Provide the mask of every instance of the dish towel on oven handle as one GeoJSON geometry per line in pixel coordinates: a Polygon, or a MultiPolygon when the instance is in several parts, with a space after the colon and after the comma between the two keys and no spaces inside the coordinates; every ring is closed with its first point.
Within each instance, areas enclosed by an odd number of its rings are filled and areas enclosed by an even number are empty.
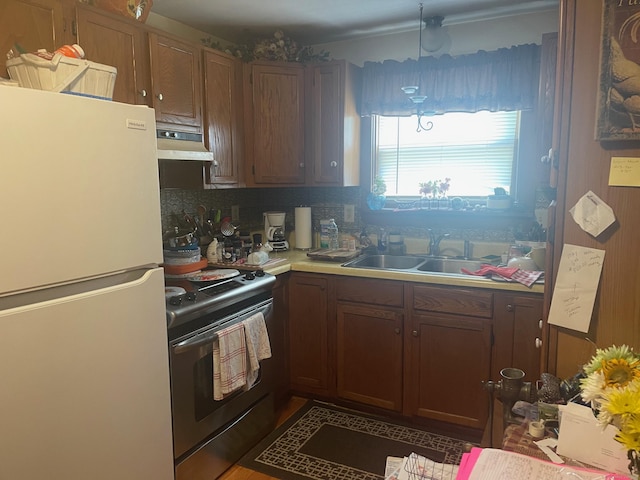
{"type": "Polygon", "coordinates": [[[264,359],[271,357],[271,349],[264,316],[260,311],[243,321],[246,338],[247,354],[248,359],[247,378],[245,389],[250,389],[257,379],[260,366],[259,362],[264,359]]]}
{"type": "Polygon", "coordinates": [[[225,396],[242,387],[246,384],[247,374],[247,367],[246,363],[247,357],[246,343],[244,326],[242,321],[218,332],[218,337],[213,343],[213,388],[214,400],[222,400],[225,396]]]}

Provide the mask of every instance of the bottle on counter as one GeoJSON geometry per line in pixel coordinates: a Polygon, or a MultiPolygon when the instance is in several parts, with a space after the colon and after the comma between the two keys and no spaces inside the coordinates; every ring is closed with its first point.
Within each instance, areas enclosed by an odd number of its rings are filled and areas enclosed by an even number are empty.
{"type": "Polygon", "coordinates": [[[338,227],[334,219],[329,219],[329,223],[327,228],[329,236],[329,249],[336,250],[340,248],[339,236],[339,232],[338,227]]]}

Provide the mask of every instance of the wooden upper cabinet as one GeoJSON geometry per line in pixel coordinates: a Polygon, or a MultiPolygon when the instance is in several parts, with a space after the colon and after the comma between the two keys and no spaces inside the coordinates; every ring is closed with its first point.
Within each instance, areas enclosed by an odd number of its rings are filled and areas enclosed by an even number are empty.
{"type": "Polygon", "coordinates": [[[240,61],[229,55],[211,50],[204,50],[204,75],[205,83],[204,94],[206,147],[213,153],[214,161],[207,166],[205,185],[237,185],[239,180],[239,161],[242,155],[241,127],[242,117],[242,65],[240,61]]]}
{"type": "MultiPolygon", "coordinates": [[[[0,10],[0,54],[4,59],[6,54],[16,43],[30,53],[42,48],[52,51],[69,41],[65,36],[65,14],[63,0],[3,0],[0,10]]],[[[4,61],[0,69],[0,76],[8,77],[5,68],[4,61]]]]}
{"type": "Polygon", "coordinates": [[[152,88],[152,105],[156,111],[156,119],[160,127],[176,128],[183,131],[202,133],[202,112],[201,91],[202,87],[201,66],[201,47],[153,32],[149,32],[149,39],[152,88]]]}
{"type": "Polygon", "coordinates": [[[136,24],[131,21],[113,16],[86,6],[77,5],[77,34],[78,42],[85,51],[87,59],[99,63],[116,67],[117,71],[113,100],[118,102],[151,106],[151,84],[149,72],[149,52],[146,40],[146,33],[136,24]]]}
{"type": "Polygon", "coordinates": [[[300,185],[305,183],[304,144],[304,122],[305,118],[304,91],[305,67],[299,64],[267,62],[254,62],[245,66],[244,74],[245,96],[245,119],[247,183],[264,186],[275,185],[300,185]]]}
{"type": "Polygon", "coordinates": [[[359,186],[360,118],[358,114],[356,98],[359,91],[361,69],[344,61],[334,61],[310,66],[307,75],[307,164],[307,183],[311,185],[340,186],[359,186]]]}

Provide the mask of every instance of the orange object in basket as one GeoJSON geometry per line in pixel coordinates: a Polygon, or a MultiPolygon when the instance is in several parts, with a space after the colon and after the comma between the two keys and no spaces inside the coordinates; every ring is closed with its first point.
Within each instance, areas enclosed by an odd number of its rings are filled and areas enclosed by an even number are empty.
{"type": "Polygon", "coordinates": [[[77,44],[69,45],[68,44],[60,47],[53,53],[59,53],[67,57],[80,59],[84,58],[85,54],[83,49],[77,44]]]}
{"type": "Polygon", "coordinates": [[[198,271],[208,266],[208,260],[205,258],[200,258],[202,259],[198,262],[188,264],[178,265],[163,265],[166,274],[173,275],[178,275],[190,273],[198,271]]]}

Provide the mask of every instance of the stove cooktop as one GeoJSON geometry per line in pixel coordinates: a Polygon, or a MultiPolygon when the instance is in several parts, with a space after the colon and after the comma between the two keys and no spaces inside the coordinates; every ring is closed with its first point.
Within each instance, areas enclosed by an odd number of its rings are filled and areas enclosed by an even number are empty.
{"type": "Polygon", "coordinates": [[[165,279],[165,286],[181,287],[187,292],[166,299],[167,317],[167,325],[170,330],[206,316],[210,316],[257,301],[261,298],[270,296],[272,287],[276,280],[275,276],[261,271],[244,272],[235,277],[213,282],[194,282],[184,279],[165,279]]]}

